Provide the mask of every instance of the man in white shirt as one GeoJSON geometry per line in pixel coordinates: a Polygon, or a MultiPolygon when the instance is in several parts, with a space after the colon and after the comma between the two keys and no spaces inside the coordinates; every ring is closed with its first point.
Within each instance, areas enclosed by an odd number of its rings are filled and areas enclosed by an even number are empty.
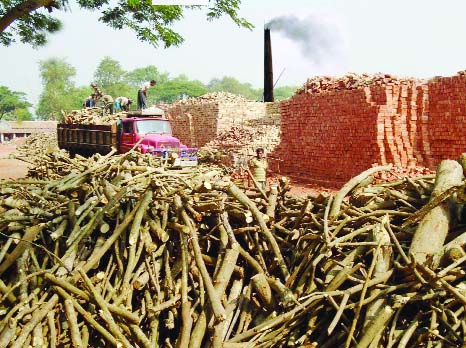
{"type": "Polygon", "coordinates": [[[146,109],[147,107],[146,103],[147,97],[147,92],[148,88],[153,86],[157,83],[156,82],[155,80],[151,80],[150,82],[145,82],[143,83],[138,91],[137,102],[137,109],[139,110],[146,109]]]}

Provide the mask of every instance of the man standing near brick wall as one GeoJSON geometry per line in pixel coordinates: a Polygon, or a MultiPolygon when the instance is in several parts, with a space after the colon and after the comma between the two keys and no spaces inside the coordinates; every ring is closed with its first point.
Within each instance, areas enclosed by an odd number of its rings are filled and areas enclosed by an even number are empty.
{"type": "Polygon", "coordinates": [[[264,148],[256,148],[256,157],[250,160],[249,165],[252,169],[253,176],[255,181],[259,184],[260,188],[264,191],[266,190],[266,177],[268,166],[267,160],[265,157],[264,148]]]}

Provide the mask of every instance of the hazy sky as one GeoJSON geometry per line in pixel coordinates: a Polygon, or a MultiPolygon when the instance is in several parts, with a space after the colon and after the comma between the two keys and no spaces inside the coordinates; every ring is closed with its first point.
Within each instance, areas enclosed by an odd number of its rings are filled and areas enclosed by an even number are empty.
{"type": "Polygon", "coordinates": [[[59,15],[65,25],[62,31],[50,37],[48,45],[36,50],[27,45],[19,44],[0,48],[0,85],[5,85],[14,90],[26,92],[30,101],[36,103],[42,88],[38,68],[38,61],[53,57],[63,58],[77,69],[76,85],[90,84],[97,65],[105,55],[119,61],[124,69],[128,70],[152,64],[174,77],[182,73],[206,83],[214,77],[231,76],[260,88],[263,81],[263,25],[277,17],[292,18],[294,25],[305,26],[306,41],[296,42],[283,32],[272,32],[272,45],[275,78],[285,69],[278,85],[302,85],[308,77],[319,75],[342,75],[347,72],[368,73],[383,72],[404,76],[429,77],[439,75],[448,76],[466,68],[466,23],[464,19],[466,4],[464,0],[270,0],[243,0],[240,14],[254,24],[256,28],[251,31],[238,27],[226,17],[212,22],[207,22],[203,11],[190,12],[174,27],[187,40],[179,47],[166,49],[153,47],[139,42],[131,31],[115,31],[98,22],[98,14],[77,10],[59,15]]]}

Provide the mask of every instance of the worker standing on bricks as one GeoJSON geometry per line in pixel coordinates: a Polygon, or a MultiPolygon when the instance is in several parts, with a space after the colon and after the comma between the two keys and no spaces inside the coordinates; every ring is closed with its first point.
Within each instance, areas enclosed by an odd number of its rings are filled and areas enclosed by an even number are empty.
{"type": "Polygon", "coordinates": [[[137,100],[137,109],[139,110],[146,109],[147,107],[146,103],[147,99],[147,92],[148,88],[153,86],[157,84],[155,80],[151,80],[150,82],[144,82],[141,87],[138,91],[137,100]]]}

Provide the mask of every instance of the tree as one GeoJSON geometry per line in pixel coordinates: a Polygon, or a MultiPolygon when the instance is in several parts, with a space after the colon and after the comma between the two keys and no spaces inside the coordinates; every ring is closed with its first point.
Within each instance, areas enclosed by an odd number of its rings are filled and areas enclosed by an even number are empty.
{"type": "Polygon", "coordinates": [[[127,82],[127,77],[128,73],[122,68],[119,62],[109,57],[105,57],[99,64],[94,74],[94,82],[102,89],[103,93],[113,96],[115,98],[121,96],[128,96],[126,97],[136,96],[139,85],[132,85],[127,82]]]}
{"type": "Polygon", "coordinates": [[[299,88],[298,86],[283,86],[274,89],[274,96],[275,100],[283,100],[288,98],[294,95],[295,93],[299,88]]]}
{"type": "Polygon", "coordinates": [[[104,89],[110,86],[118,83],[122,80],[125,73],[119,62],[107,56],[103,58],[103,59],[99,64],[94,74],[94,81],[100,88],[104,89]]]}
{"type": "Polygon", "coordinates": [[[137,88],[144,82],[149,81],[153,79],[157,81],[158,84],[166,83],[169,79],[169,74],[166,72],[161,74],[154,65],[150,65],[143,68],[138,68],[126,73],[125,78],[124,76],[124,81],[130,85],[137,88]]]}
{"type": "MultiPolygon", "coordinates": [[[[82,10],[97,11],[101,14],[99,21],[117,30],[128,28],[133,30],[139,40],[150,43],[155,46],[162,44],[166,47],[177,46],[183,42],[183,37],[171,29],[172,25],[183,18],[183,11],[204,8],[200,6],[154,6],[150,0],[76,0],[77,6],[82,10]]],[[[0,5],[0,43],[7,46],[16,41],[16,36],[21,42],[31,44],[35,47],[43,45],[47,42],[47,34],[58,31],[61,27],[61,22],[53,15],[58,11],[66,11],[70,4],[68,0],[1,0],[0,5]]],[[[239,26],[251,29],[253,25],[237,15],[241,0],[210,0],[206,14],[209,21],[227,15],[239,26]]]]}
{"type": "MultiPolygon", "coordinates": [[[[41,119],[61,119],[61,110],[68,110],[82,107],[82,99],[76,101],[77,91],[73,79],[76,74],[75,68],[69,64],[63,59],[53,58],[39,62],[39,66],[42,82],[44,88],[40,96],[38,106],[36,110],[36,115],[41,119]]],[[[87,93],[89,96],[90,87],[87,93]]]]}
{"type": "Polygon", "coordinates": [[[221,79],[213,79],[209,82],[208,87],[209,91],[216,92],[221,91],[241,95],[249,99],[254,100],[260,100],[262,95],[262,90],[254,89],[251,84],[247,83],[242,83],[235,78],[231,77],[224,77],[221,79]]]}
{"type": "Polygon", "coordinates": [[[32,118],[31,114],[27,108],[32,106],[25,98],[25,93],[21,92],[11,91],[8,87],[4,86],[0,86],[0,120],[4,119],[7,120],[28,120],[32,118]]]}
{"type": "Polygon", "coordinates": [[[160,102],[171,103],[175,101],[184,97],[197,97],[208,92],[207,88],[201,81],[195,80],[188,80],[186,76],[182,75],[174,79],[164,83],[158,84],[148,90],[148,99],[149,103],[160,102]]]}

